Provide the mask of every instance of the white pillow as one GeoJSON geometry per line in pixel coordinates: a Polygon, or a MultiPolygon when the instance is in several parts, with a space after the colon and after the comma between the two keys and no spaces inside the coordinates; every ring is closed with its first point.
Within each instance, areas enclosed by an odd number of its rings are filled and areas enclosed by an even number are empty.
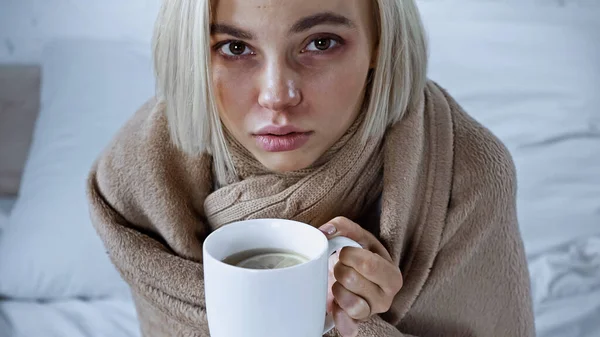
{"type": "Polygon", "coordinates": [[[523,1],[437,1],[421,0],[419,4],[430,40],[431,63],[429,76],[447,89],[469,113],[488,127],[505,142],[516,162],[519,186],[518,193],[518,214],[527,252],[533,255],[576,239],[600,233],[600,2],[582,2],[578,7],[574,2],[560,7],[557,2],[523,1]]]}
{"type": "Polygon", "coordinates": [[[44,51],[41,111],[34,131],[32,147],[25,167],[20,194],[0,241],[0,296],[27,299],[60,299],[72,297],[93,298],[128,294],[128,289],[107,256],[101,242],[91,224],[85,192],[85,182],[91,165],[119,128],[154,92],[154,81],[149,52],[145,46],[124,42],[63,40],[51,43],[44,51]]]}

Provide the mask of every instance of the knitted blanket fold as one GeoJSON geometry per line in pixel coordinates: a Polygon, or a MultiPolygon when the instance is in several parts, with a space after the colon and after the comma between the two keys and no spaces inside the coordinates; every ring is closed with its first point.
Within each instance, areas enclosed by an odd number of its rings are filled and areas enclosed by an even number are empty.
{"type": "MultiPolygon", "coordinates": [[[[272,217],[296,219],[317,226],[336,216],[346,216],[352,219],[368,219],[364,216],[381,196],[381,211],[367,223],[360,223],[379,238],[403,272],[404,284],[389,311],[360,324],[359,336],[535,336],[527,264],[517,222],[515,201],[516,187],[515,168],[509,153],[499,140],[464,112],[446,91],[430,80],[424,90],[422,105],[408,111],[402,120],[389,128],[382,143],[360,143],[355,124],[341,139],[323,165],[290,175],[271,174],[261,169],[238,147],[232,146],[235,165],[241,180],[213,191],[212,158],[208,155],[192,157],[177,150],[171,143],[163,105],[153,100],[146,103],[122,129],[92,167],[88,180],[88,196],[93,224],[115,266],[132,290],[143,337],[184,336],[210,337],[205,311],[202,259],[202,242],[211,231],[235,220],[262,217],[272,217]]],[[[339,336],[335,328],[326,336],[339,336]]]]}

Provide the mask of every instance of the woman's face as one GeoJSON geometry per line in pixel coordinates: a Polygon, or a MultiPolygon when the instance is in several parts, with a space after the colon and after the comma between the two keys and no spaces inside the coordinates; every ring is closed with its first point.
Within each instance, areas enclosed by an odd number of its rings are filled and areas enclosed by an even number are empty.
{"type": "Polygon", "coordinates": [[[214,9],[211,35],[213,84],[219,104],[220,117],[228,131],[260,162],[271,171],[284,172],[306,168],[312,164],[341,137],[357,117],[364,97],[367,75],[374,57],[375,28],[372,15],[371,0],[216,0],[214,9]]]}

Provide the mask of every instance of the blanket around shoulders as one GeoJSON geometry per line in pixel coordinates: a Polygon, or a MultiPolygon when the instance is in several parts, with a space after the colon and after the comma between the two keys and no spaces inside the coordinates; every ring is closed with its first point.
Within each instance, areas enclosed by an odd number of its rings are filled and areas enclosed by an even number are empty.
{"type": "MultiPolygon", "coordinates": [[[[513,161],[505,146],[488,130],[468,115],[448,93],[433,81],[429,81],[424,91],[422,109],[409,110],[402,120],[389,128],[383,142],[383,185],[380,220],[376,233],[404,274],[404,285],[389,311],[360,324],[359,336],[465,336],[516,337],[535,336],[528,269],[516,214],[516,176],[513,161]]],[[[87,190],[92,222],[114,265],[131,288],[143,337],[210,336],[205,311],[202,258],[202,242],[213,228],[207,219],[204,202],[213,192],[212,161],[210,155],[190,156],[180,151],[172,144],[163,105],[151,99],[124,126],[94,164],[89,174],[87,190]]],[[[335,329],[327,336],[338,336],[335,329]]]]}

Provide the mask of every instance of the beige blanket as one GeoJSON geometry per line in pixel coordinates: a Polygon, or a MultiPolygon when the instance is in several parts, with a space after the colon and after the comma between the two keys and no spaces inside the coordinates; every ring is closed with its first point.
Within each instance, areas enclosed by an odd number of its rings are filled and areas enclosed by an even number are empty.
{"type": "MultiPolygon", "coordinates": [[[[424,108],[409,111],[402,121],[389,129],[383,144],[383,177],[382,206],[379,221],[364,225],[381,240],[404,273],[404,286],[388,312],[361,323],[359,336],[474,336],[517,337],[535,335],[527,267],[517,221],[515,199],[516,188],[515,169],[508,151],[491,133],[468,116],[447,93],[433,82],[429,82],[424,93],[424,108]]],[[[142,107],[121,131],[95,164],[89,176],[88,193],[93,223],[114,264],[132,289],[143,335],[147,337],[209,336],[205,312],[201,243],[215,226],[206,215],[205,200],[213,193],[212,162],[210,156],[194,157],[186,156],[171,145],[163,106],[151,100],[142,107]]],[[[335,329],[328,335],[337,336],[335,329]]]]}

